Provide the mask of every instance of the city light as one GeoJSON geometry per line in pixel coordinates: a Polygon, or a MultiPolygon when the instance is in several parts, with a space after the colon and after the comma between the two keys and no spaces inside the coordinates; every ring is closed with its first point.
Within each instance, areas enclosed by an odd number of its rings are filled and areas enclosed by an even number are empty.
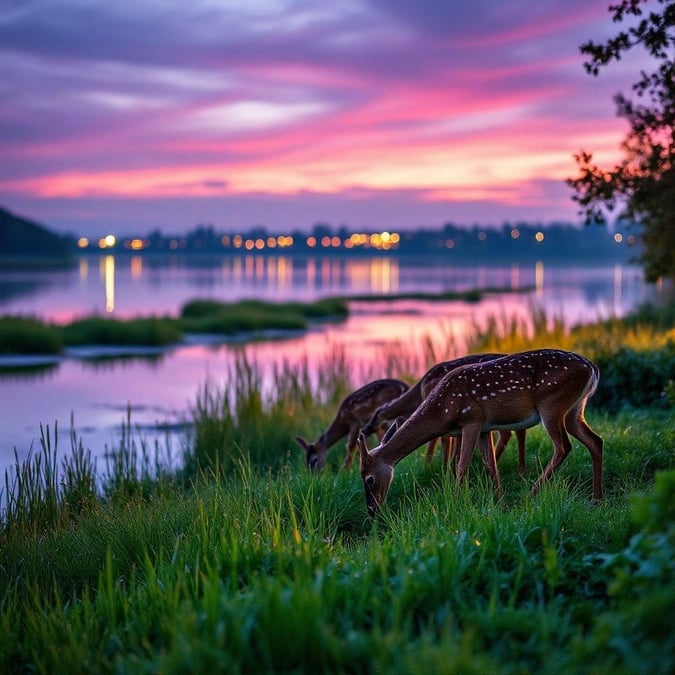
{"type": "MultiPolygon", "coordinates": [[[[509,239],[520,248],[535,247],[545,241],[547,236],[558,237],[554,243],[549,242],[549,247],[558,245],[559,235],[543,228],[517,227],[508,226],[498,233],[476,227],[471,231],[455,233],[455,228],[447,228],[440,237],[424,232],[420,233],[421,243],[416,239],[417,235],[408,233],[404,235],[386,230],[378,231],[345,233],[342,229],[338,235],[325,227],[325,233],[303,235],[299,241],[295,241],[293,236],[285,234],[268,234],[259,227],[247,234],[219,234],[214,236],[213,228],[205,235],[200,231],[197,236],[191,234],[184,237],[168,238],[151,236],[119,239],[112,234],[90,241],[85,235],[74,241],[81,251],[97,247],[108,254],[120,249],[135,253],[144,253],[151,249],[158,252],[162,250],[174,252],[198,250],[215,252],[230,249],[231,254],[237,250],[242,253],[279,255],[294,247],[328,253],[341,250],[355,252],[359,249],[372,252],[379,251],[385,252],[398,249],[404,240],[406,251],[431,247],[455,254],[459,251],[473,251],[477,254],[488,244],[496,245],[509,239]]],[[[608,233],[607,238],[613,244],[632,246],[638,243],[637,236],[618,233],[608,233]]]]}
{"type": "Polygon", "coordinates": [[[116,236],[110,234],[98,240],[98,245],[100,249],[112,248],[116,245],[116,236]]]}
{"type": "MultiPolygon", "coordinates": [[[[139,238],[135,238],[128,242],[128,247],[132,250],[137,251],[142,250],[145,246],[145,242],[139,238]]],[[[127,243],[125,241],[125,246],[127,243]]]]}

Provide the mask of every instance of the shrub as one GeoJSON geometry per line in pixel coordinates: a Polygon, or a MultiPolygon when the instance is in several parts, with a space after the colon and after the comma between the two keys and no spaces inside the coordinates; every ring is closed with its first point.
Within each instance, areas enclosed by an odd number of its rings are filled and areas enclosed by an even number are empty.
{"type": "Polygon", "coordinates": [[[143,318],[127,321],[123,321],[101,317],[92,317],[76,321],[63,328],[63,336],[65,344],[72,346],[95,345],[150,346],[163,346],[180,341],[183,335],[181,329],[175,321],[167,318],[143,318]]]}
{"type": "Polygon", "coordinates": [[[17,316],[0,317],[0,354],[59,354],[63,348],[63,342],[59,329],[54,326],[45,324],[33,318],[17,316]]]}
{"type": "Polygon", "coordinates": [[[613,352],[605,352],[595,355],[593,359],[600,369],[601,375],[598,389],[593,398],[594,403],[614,413],[625,406],[640,407],[667,407],[671,405],[667,392],[668,385],[675,379],[675,343],[670,342],[663,349],[642,351],[626,348],[620,348],[613,352]]]}
{"type": "Polygon", "coordinates": [[[675,636],[667,619],[675,604],[675,469],[656,474],[652,493],[634,495],[631,500],[633,509],[633,520],[641,530],[631,538],[627,547],[617,553],[589,556],[587,562],[605,576],[612,609],[601,616],[589,638],[579,646],[578,658],[587,667],[586,659],[602,653],[602,668],[605,672],[666,673],[672,673],[675,666],[675,636]]]}

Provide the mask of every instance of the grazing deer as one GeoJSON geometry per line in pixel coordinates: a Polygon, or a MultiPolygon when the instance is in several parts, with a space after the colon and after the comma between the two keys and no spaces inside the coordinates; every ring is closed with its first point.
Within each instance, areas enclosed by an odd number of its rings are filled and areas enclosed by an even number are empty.
{"type": "MultiPolygon", "coordinates": [[[[420,380],[397,398],[384,404],[377,409],[370,420],[362,429],[363,433],[367,436],[373,433],[385,422],[392,422],[397,419],[409,417],[446,374],[455,369],[469,364],[480,363],[502,357],[504,354],[487,353],[466,356],[436,364],[425,373],[420,380]]],[[[443,466],[446,467],[450,458],[454,458],[458,451],[459,446],[457,437],[444,436],[433,438],[429,441],[425,456],[427,462],[431,462],[438,440],[442,441],[442,448],[443,466]]],[[[518,455],[519,471],[522,475],[525,471],[525,430],[518,430],[516,434],[518,442],[518,455]]],[[[511,430],[502,430],[496,450],[497,459],[501,456],[512,434],[511,430]]]]}
{"type": "Polygon", "coordinates": [[[396,423],[389,428],[377,447],[369,452],[363,438],[359,439],[361,472],[368,511],[373,516],[384,502],[394,475],[394,467],[399,461],[428,440],[445,435],[461,435],[461,448],[457,474],[458,483],[464,479],[474,448],[479,440],[484,461],[493,479],[498,495],[501,491],[494,449],[489,431],[505,429],[526,429],[542,421],[555,447],[552,458],[532,487],[531,494],[535,494],[559,466],[572,449],[568,432],[586,446],[591,455],[593,474],[593,501],[602,499],[602,468],[603,440],[589,426],[583,417],[587,399],[595,392],[599,379],[599,370],[594,363],[575,353],[552,349],[540,349],[510,355],[453,370],[445,376],[410,417],[400,427],[396,423]]]}
{"type": "MultiPolygon", "coordinates": [[[[347,448],[344,463],[345,469],[350,467],[361,427],[370,419],[374,411],[385,402],[396,398],[408,389],[408,384],[400,380],[394,379],[380,379],[369,383],[351,393],[342,401],[334,418],[330,425],[315,442],[310,443],[297,435],[296,442],[305,450],[307,466],[313,471],[317,471],[323,468],[326,463],[328,450],[343,437],[347,437],[346,444],[347,448]]],[[[369,434],[379,431],[380,425],[369,434]]]]}

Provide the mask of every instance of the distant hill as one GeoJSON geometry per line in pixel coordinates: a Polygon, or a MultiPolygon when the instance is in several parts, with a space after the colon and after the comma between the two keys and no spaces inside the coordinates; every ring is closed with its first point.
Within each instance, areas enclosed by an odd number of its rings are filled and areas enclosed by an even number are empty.
{"type": "Polygon", "coordinates": [[[38,258],[68,258],[74,250],[74,242],[72,237],[57,234],[43,226],[15,215],[0,206],[0,257],[16,256],[38,258]]]}

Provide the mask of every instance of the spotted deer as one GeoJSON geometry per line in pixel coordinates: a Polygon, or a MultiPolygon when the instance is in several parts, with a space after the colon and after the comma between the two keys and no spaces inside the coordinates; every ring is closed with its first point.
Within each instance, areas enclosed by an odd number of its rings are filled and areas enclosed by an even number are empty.
{"type": "Polygon", "coordinates": [[[359,439],[361,477],[364,484],[367,509],[374,516],[384,502],[393,478],[395,465],[422,444],[434,438],[449,435],[460,435],[461,447],[456,480],[461,483],[465,477],[473,451],[478,441],[484,462],[493,480],[497,494],[502,495],[494,448],[489,434],[493,430],[529,428],[542,422],[553,443],[553,456],[532,487],[531,494],[536,494],[568,455],[572,448],[568,432],[586,446],[591,456],[593,480],[592,496],[594,501],[602,499],[602,471],[603,441],[583,419],[587,400],[596,390],[599,379],[599,370],[596,365],[579,354],[555,349],[539,349],[514,354],[483,362],[464,366],[447,373],[411,416],[399,426],[396,422],[389,428],[378,446],[369,452],[363,438],[359,439]]]}
{"type": "MultiPolygon", "coordinates": [[[[366,436],[370,435],[385,422],[389,423],[409,417],[447,373],[462,366],[491,360],[505,356],[504,354],[487,353],[466,356],[436,364],[425,373],[422,378],[397,398],[384,404],[377,409],[367,424],[363,427],[363,431],[366,436]]],[[[433,438],[429,441],[425,456],[427,463],[432,461],[436,445],[440,439],[442,446],[442,455],[444,468],[448,465],[450,458],[454,459],[458,453],[459,447],[458,437],[445,436],[433,438]]],[[[516,435],[518,443],[518,464],[521,475],[525,473],[525,430],[517,430],[516,435]]],[[[512,434],[512,430],[500,430],[496,453],[497,459],[501,456],[512,434]]]]}
{"type": "MultiPolygon", "coordinates": [[[[326,465],[328,450],[341,439],[346,436],[346,452],[344,463],[344,468],[350,468],[354,452],[357,446],[358,437],[362,427],[372,416],[375,410],[386,402],[396,398],[408,389],[409,385],[401,380],[393,379],[380,379],[371,382],[356,390],[344,398],[339,407],[333,420],[329,426],[319,437],[315,442],[308,442],[300,436],[296,436],[296,441],[305,452],[307,465],[312,471],[318,471],[326,465]]],[[[378,433],[378,439],[382,438],[379,426],[366,434],[378,433]]]]}

